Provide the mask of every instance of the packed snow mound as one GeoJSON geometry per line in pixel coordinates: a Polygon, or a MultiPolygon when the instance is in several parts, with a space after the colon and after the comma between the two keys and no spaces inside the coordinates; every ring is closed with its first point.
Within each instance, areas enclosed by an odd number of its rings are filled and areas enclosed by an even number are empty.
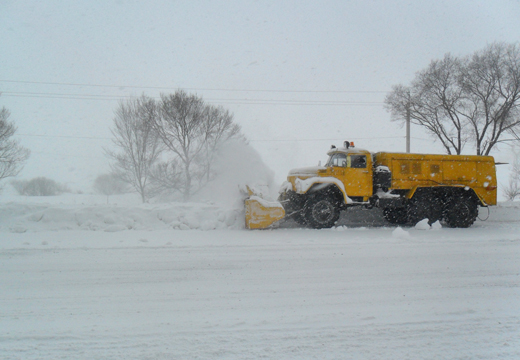
{"type": "Polygon", "coordinates": [[[430,230],[431,228],[431,226],[429,224],[429,218],[428,220],[427,218],[420,221],[415,225],[415,229],[420,230],[430,230]]]}
{"type": "Polygon", "coordinates": [[[418,222],[414,227],[415,229],[420,230],[438,230],[442,229],[442,225],[439,220],[436,221],[430,225],[429,223],[429,219],[426,218],[418,222]]]}
{"type": "Polygon", "coordinates": [[[124,206],[101,204],[96,205],[68,204],[11,203],[0,204],[0,231],[21,233],[26,232],[66,230],[80,230],[113,232],[127,230],[153,230],[164,229],[187,230],[203,230],[236,229],[244,228],[244,216],[241,209],[224,209],[214,205],[195,203],[178,203],[154,205],[147,204],[143,205],[124,206]]]}
{"type": "Polygon", "coordinates": [[[404,239],[406,240],[411,238],[410,233],[400,227],[397,227],[392,233],[392,237],[395,238],[400,239],[404,239]]]}

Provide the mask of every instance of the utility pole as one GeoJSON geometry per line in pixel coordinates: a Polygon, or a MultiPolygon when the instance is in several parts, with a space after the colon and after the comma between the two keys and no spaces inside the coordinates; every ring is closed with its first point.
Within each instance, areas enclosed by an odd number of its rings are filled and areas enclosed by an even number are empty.
{"type": "Polygon", "coordinates": [[[410,105],[408,104],[406,111],[406,153],[410,153],[410,105]]]}

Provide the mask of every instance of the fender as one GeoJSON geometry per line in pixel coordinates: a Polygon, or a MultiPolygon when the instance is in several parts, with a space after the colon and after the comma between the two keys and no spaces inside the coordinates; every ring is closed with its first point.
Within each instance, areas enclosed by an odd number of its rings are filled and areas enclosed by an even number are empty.
{"type": "Polygon", "coordinates": [[[416,191],[419,187],[417,184],[416,186],[415,186],[406,194],[405,198],[407,198],[409,200],[414,196],[416,191]]]}
{"type": "Polygon", "coordinates": [[[346,204],[352,204],[353,202],[351,198],[349,198],[345,190],[344,184],[336,178],[332,177],[311,177],[304,180],[297,178],[295,180],[294,187],[294,191],[299,194],[306,194],[310,191],[315,191],[325,187],[329,185],[334,185],[341,193],[346,204]]]}

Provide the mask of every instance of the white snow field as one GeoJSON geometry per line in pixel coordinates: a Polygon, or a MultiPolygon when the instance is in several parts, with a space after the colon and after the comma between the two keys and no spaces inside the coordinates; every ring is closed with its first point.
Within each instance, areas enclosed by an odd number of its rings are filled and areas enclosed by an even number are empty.
{"type": "Polygon", "coordinates": [[[336,228],[324,230],[301,229],[289,222],[274,230],[248,231],[243,228],[243,216],[239,209],[225,209],[212,204],[98,204],[78,195],[70,198],[62,197],[37,199],[13,197],[0,203],[0,359],[520,359],[520,203],[506,203],[492,209],[488,221],[479,221],[470,229],[453,229],[421,223],[412,228],[389,226],[374,212],[358,210],[345,213],[336,228]]]}

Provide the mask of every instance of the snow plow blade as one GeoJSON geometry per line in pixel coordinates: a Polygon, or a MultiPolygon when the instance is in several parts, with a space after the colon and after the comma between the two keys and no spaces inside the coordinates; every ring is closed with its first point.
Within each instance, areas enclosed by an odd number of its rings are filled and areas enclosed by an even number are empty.
{"type": "Polygon", "coordinates": [[[285,213],[284,209],[280,203],[269,201],[253,195],[245,200],[245,212],[246,228],[251,229],[263,229],[268,227],[285,217],[285,213]]]}

